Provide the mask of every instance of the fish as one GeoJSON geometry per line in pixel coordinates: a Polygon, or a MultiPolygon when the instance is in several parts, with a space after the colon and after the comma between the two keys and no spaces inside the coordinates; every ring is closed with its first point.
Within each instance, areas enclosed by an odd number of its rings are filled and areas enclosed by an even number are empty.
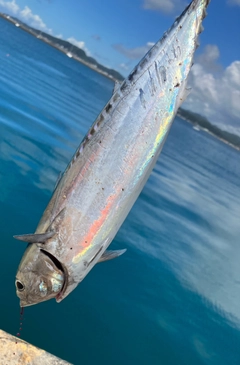
{"type": "Polygon", "coordinates": [[[20,262],[15,281],[16,293],[20,300],[20,306],[25,307],[54,298],[59,303],[72,292],[98,262],[103,262],[122,255],[126,250],[108,251],[107,249],[124,221],[143,188],[159,156],[165,142],[178,109],[188,95],[187,80],[193,61],[194,52],[198,46],[198,36],[203,31],[202,22],[206,15],[206,9],[211,0],[193,0],[159,41],[153,46],[123,82],[115,86],[112,96],[87,133],[64,172],[58,180],[52,196],[34,233],[14,236],[17,240],[27,241],[28,245],[20,262]]]}

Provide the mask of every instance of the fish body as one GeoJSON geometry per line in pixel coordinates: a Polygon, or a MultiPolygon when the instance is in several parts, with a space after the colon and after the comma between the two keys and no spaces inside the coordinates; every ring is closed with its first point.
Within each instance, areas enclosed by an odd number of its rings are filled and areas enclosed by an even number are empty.
{"type": "Polygon", "coordinates": [[[52,298],[60,302],[79,284],[98,261],[112,258],[104,252],[110,244],[143,188],[159,156],[177,111],[187,94],[186,81],[191,67],[199,33],[209,0],[194,0],[176,20],[173,25],[150,50],[121,85],[115,87],[112,97],[98,117],[80,145],[57,185],[50,201],[38,225],[35,234],[21,237],[30,243],[19,266],[16,278],[17,295],[20,297],[20,306],[28,306],[52,298]]]}

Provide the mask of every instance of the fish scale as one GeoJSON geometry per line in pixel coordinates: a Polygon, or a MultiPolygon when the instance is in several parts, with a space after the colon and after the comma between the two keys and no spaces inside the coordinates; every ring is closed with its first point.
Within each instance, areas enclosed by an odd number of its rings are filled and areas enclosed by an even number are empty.
{"type": "Polygon", "coordinates": [[[205,10],[209,2],[208,0],[194,0],[176,20],[173,25],[143,58],[121,85],[116,85],[112,96],[89,130],[73,157],[57,185],[52,197],[38,225],[35,234],[15,237],[30,243],[20,263],[16,278],[17,295],[20,297],[20,306],[27,306],[53,298],[60,302],[80,283],[97,262],[109,260],[122,254],[125,250],[115,251],[106,251],[144,186],[158,158],[168,134],[178,108],[187,96],[186,82],[193,60],[193,55],[198,44],[197,37],[202,30],[201,23],[206,14],[205,10]]]}

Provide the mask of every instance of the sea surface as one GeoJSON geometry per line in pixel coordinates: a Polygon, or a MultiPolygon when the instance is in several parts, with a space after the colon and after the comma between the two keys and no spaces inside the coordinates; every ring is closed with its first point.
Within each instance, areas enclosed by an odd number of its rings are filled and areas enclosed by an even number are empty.
{"type": "MultiPolygon", "coordinates": [[[[240,365],[240,153],[234,149],[202,131],[196,132],[189,123],[176,118],[166,144],[150,178],[133,208],[111,245],[111,249],[127,248],[127,252],[119,258],[96,266],[75,290],[59,304],[52,300],[25,309],[21,335],[23,339],[77,365],[131,365],[198,365],[202,364],[227,365],[240,365]]],[[[0,264],[0,328],[15,335],[19,328],[19,301],[15,293],[15,274],[26,244],[13,239],[13,234],[33,233],[49,200],[60,171],[63,171],[86,132],[111,95],[114,84],[109,80],[0,18],[0,264]]]]}

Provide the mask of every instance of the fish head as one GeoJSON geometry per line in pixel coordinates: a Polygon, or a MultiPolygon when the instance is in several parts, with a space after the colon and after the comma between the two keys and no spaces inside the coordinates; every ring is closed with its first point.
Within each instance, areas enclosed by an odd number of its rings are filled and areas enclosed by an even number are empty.
{"type": "Polygon", "coordinates": [[[16,293],[20,300],[20,306],[23,307],[33,305],[53,298],[57,298],[63,288],[65,280],[65,275],[60,263],[55,257],[45,250],[40,247],[36,244],[31,244],[27,249],[20,263],[16,277],[15,283],[16,289],[16,293]]]}

